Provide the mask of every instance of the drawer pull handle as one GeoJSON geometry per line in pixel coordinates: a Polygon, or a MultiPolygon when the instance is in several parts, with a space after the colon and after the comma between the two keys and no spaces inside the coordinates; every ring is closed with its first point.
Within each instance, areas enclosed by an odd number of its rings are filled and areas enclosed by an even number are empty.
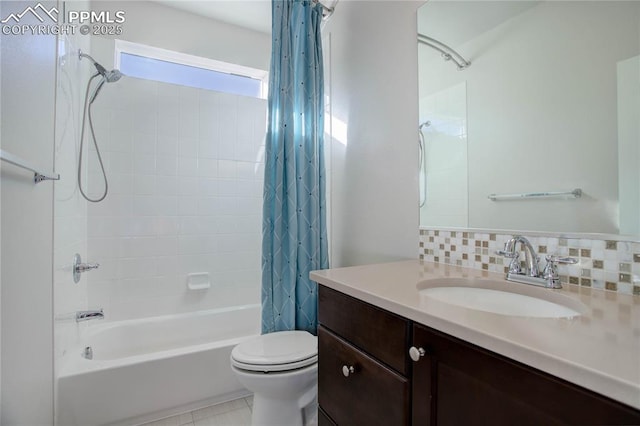
{"type": "Polygon", "coordinates": [[[349,377],[349,375],[355,373],[355,370],[353,366],[351,366],[343,365],[342,369],[342,373],[345,377],[349,377]]]}
{"type": "Polygon", "coordinates": [[[409,354],[411,359],[415,362],[419,361],[421,358],[425,356],[426,352],[422,347],[418,348],[417,348],[413,346],[409,349],[409,354]]]}

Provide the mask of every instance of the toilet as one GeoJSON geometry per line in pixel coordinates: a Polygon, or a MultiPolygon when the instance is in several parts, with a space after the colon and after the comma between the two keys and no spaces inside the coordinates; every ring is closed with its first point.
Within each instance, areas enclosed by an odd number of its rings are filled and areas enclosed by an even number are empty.
{"type": "Polygon", "coordinates": [[[235,346],[231,354],[231,366],[240,383],[254,394],[252,417],[252,426],[307,426],[317,424],[317,337],[305,331],[283,331],[263,335],[246,341],[235,346]]]}

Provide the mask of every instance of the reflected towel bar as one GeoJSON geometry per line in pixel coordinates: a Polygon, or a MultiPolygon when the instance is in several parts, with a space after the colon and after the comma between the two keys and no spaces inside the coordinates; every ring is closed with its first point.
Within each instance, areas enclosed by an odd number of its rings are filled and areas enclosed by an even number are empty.
{"type": "Polygon", "coordinates": [[[34,177],[34,182],[38,183],[45,180],[60,180],[60,175],[46,174],[40,172],[26,162],[21,158],[15,155],[0,149],[0,160],[24,169],[31,171],[35,174],[34,177]]]}
{"type": "Polygon", "coordinates": [[[582,195],[582,191],[579,187],[571,191],[557,192],[536,192],[532,193],[510,194],[492,194],[488,195],[488,198],[493,201],[514,200],[520,199],[543,198],[561,197],[568,198],[580,198],[582,195]]]}

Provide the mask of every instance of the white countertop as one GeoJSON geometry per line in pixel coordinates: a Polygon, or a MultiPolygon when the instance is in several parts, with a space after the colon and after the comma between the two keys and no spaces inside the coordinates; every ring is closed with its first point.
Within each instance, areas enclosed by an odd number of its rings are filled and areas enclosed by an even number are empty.
{"type": "Polygon", "coordinates": [[[399,262],[342,268],[311,272],[311,279],[321,284],[417,322],[523,363],[631,406],[640,410],[640,297],[569,285],[558,291],[505,281],[504,275],[450,265],[412,260],[399,262]],[[520,292],[523,286],[534,291],[553,292],[582,302],[588,308],[581,316],[570,318],[536,318],[507,316],[460,307],[420,296],[417,283],[440,277],[455,277],[502,280],[506,291],[520,292]]]}

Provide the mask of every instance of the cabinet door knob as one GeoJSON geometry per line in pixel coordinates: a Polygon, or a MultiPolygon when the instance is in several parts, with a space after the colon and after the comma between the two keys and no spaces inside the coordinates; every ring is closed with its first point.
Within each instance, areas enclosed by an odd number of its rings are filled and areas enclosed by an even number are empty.
{"type": "Polygon", "coordinates": [[[343,365],[342,369],[342,373],[345,377],[349,377],[349,375],[355,373],[355,370],[353,366],[351,366],[343,365]]]}
{"type": "Polygon", "coordinates": [[[426,352],[422,347],[418,348],[417,348],[413,346],[409,349],[409,354],[411,359],[415,362],[419,361],[421,358],[425,356],[426,352]]]}

